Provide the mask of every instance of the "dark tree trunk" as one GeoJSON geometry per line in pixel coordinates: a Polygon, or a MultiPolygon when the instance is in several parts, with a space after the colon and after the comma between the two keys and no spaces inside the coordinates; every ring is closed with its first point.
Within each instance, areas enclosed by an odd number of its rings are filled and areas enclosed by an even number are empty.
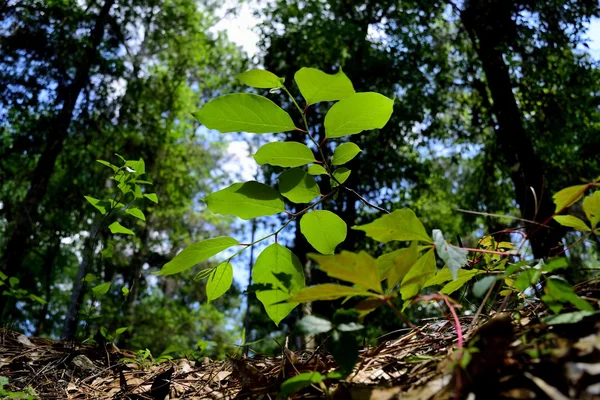
{"type": "Polygon", "coordinates": [[[51,299],[51,294],[53,269],[56,258],[60,251],[60,242],[56,241],[48,250],[44,258],[44,262],[42,268],[42,270],[45,276],[44,285],[44,299],[46,302],[43,306],[38,315],[36,328],[35,332],[35,336],[39,336],[45,332],[47,323],[47,316],[51,299]]]}
{"type": "MultiPolygon", "coordinates": [[[[522,117],[513,92],[509,68],[503,58],[504,54],[514,36],[513,10],[510,8],[512,3],[504,0],[471,0],[461,15],[464,24],[470,34],[484,72],[493,102],[492,109],[497,119],[496,136],[499,149],[508,166],[511,170],[511,177],[516,193],[516,200],[524,219],[536,221],[542,223],[549,219],[554,214],[554,205],[550,194],[545,189],[543,164],[536,154],[531,140],[524,128],[522,117]]],[[[561,240],[565,232],[552,221],[547,228],[539,229],[538,225],[528,224],[526,231],[536,258],[547,257],[562,247],[561,240]]]]}
{"type": "Polygon", "coordinates": [[[36,166],[31,175],[31,181],[29,189],[21,205],[15,208],[15,217],[11,224],[9,236],[0,263],[0,270],[9,276],[16,276],[30,247],[38,215],[38,208],[46,194],[49,182],[54,170],[56,161],[62,150],[72,121],[77,100],[81,92],[89,83],[91,69],[99,58],[99,46],[102,41],[110,10],[116,0],[106,0],[99,14],[89,38],[89,43],[72,82],[58,87],[56,104],[61,107],[57,116],[48,121],[43,121],[39,127],[47,132],[46,145],[36,166]]]}

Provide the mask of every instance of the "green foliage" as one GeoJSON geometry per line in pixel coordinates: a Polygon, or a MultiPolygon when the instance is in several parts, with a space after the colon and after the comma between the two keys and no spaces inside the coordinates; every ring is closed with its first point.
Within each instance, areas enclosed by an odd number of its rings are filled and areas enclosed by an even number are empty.
{"type": "Polygon", "coordinates": [[[352,83],[344,73],[340,70],[335,74],[329,74],[314,68],[302,68],[295,73],[294,77],[302,95],[306,102],[307,107],[318,102],[341,100],[351,96],[355,93],[352,83]]]}
{"type": "Polygon", "coordinates": [[[253,69],[237,75],[234,77],[239,80],[243,83],[251,87],[272,89],[273,88],[279,88],[284,84],[284,79],[277,76],[271,72],[259,69],[253,69]]]}
{"type": "Polygon", "coordinates": [[[39,398],[35,391],[31,386],[27,386],[23,391],[13,391],[4,387],[9,385],[9,379],[4,376],[0,376],[0,399],[11,399],[34,400],[39,398]]]}
{"type": "Polygon", "coordinates": [[[384,127],[389,120],[393,111],[393,100],[389,99],[381,94],[380,93],[357,93],[336,103],[326,115],[324,124],[327,138],[336,138],[359,133],[365,130],[380,129],[384,127]]]}
{"type": "Polygon", "coordinates": [[[295,168],[284,171],[278,178],[279,185],[278,186],[280,194],[294,203],[309,203],[321,194],[318,184],[313,177],[303,170],[298,168],[295,168]]]}
{"type": "Polygon", "coordinates": [[[305,214],[300,221],[300,230],[310,244],[318,251],[323,254],[333,254],[337,246],[346,239],[347,231],[347,225],[338,215],[326,210],[317,210],[305,214]]]}
{"type": "Polygon", "coordinates": [[[272,142],[264,145],[255,153],[253,157],[259,165],[265,165],[265,164],[284,167],[297,167],[311,163],[315,161],[312,151],[304,144],[297,142],[272,142]]]}
{"type": "Polygon", "coordinates": [[[273,215],[285,211],[283,197],[269,186],[255,181],[242,183],[236,183],[226,188],[211,194],[205,199],[207,205],[210,210],[215,213],[225,215],[229,214],[244,219],[251,219],[259,217],[273,215]]]}
{"type": "Polygon", "coordinates": [[[380,242],[385,243],[392,241],[423,241],[429,243],[433,243],[433,241],[426,232],[422,224],[411,209],[403,209],[397,210],[374,221],[365,225],[352,227],[353,229],[365,231],[366,235],[380,242]]]}
{"type": "Polygon", "coordinates": [[[203,261],[233,246],[239,245],[238,241],[229,237],[218,237],[216,238],[208,239],[198,242],[187,247],[172,260],[163,266],[163,268],[157,273],[161,275],[171,275],[179,273],[191,268],[203,261]]]}
{"type": "Polygon", "coordinates": [[[335,150],[331,161],[332,165],[342,165],[352,160],[362,151],[356,144],[351,142],[347,142],[339,145],[335,150]]]}

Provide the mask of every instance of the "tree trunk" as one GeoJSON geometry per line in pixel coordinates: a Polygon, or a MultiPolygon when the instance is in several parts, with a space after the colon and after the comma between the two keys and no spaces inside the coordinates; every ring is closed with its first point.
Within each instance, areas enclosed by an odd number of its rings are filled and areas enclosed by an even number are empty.
{"type": "Polygon", "coordinates": [[[46,302],[43,306],[38,315],[36,328],[34,336],[39,336],[46,331],[47,317],[50,301],[51,303],[51,292],[53,280],[52,279],[54,263],[60,251],[60,241],[56,240],[48,250],[44,258],[44,262],[42,268],[43,273],[45,274],[44,289],[44,294],[46,302]]]}
{"type": "MultiPolygon", "coordinates": [[[[497,119],[496,138],[500,150],[511,171],[511,178],[515,188],[517,202],[523,219],[544,222],[554,214],[554,205],[550,194],[545,191],[543,165],[535,153],[532,142],[524,128],[522,117],[513,92],[509,68],[504,60],[504,50],[508,47],[514,25],[510,3],[503,0],[471,0],[462,14],[461,18],[471,37],[482,66],[493,102],[492,109],[497,119]]],[[[528,224],[526,230],[535,258],[548,257],[562,247],[561,240],[565,231],[552,221],[547,228],[538,229],[538,225],[528,224]]]]}
{"type": "Polygon", "coordinates": [[[57,116],[48,121],[41,122],[39,126],[47,132],[46,146],[31,176],[31,181],[29,189],[21,205],[17,209],[0,263],[0,270],[9,276],[16,276],[30,247],[38,215],[38,208],[46,194],[49,182],[54,170],[56,161],[62,150],[72,121],[77,100],[81,92],[89,83],[91,69],[99,58],[99,46],[102,41],[110,10],[116,0],[106,0],[99,14],[89,38],[89,43],[72,82],[58,87],[56,104],[61,107],[57,116]]]}

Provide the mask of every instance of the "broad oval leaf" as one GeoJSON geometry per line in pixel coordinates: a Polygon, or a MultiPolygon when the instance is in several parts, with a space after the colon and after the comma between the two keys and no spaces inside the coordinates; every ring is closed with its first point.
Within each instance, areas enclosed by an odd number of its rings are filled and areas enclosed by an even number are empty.
{"type": "Polygon", "coordinates": [[[435,275],[437,271],[435,260],[434,252],[433,248],[424,255],[418,259],[403,279],[401,284],[400,291],[403,300],[409,299],[417,295],[423,287],[425,283],[435,275]]]}
{"type": "Polygon", "coordinates": [[[108,227],[112,234],[120,234],[135,235],[135,233],[131,230],[121,225],[119,222],[116,221],[111,224],[108,227]]]}
{"type": "Polygon", "coordinates": [[[233,269],[230,262],[226,261],[218,265],[211,273],[208,278],[206,286],[206,291],[208,302],[216,299],[225,294],[232,284],[233,280],[233,269]]]}
{"type": "Polygon", "coordinates": [[[411,209],[402,209],[383,216],[368,224],[353,227],[352,229],[361,230],[365,232],[367,236],[372,238],[377,241],[384,243],[391,241],[423,241],[429,243],[433,243],[422,224],[411,209]]]}
{"type": "Polygon", "coordinates": [[[574,216],[570,215],[562,215],[558,216],[553,217],[560,225],[573,228],[578,231],[585,232],[589,232],[592,230],[585,223],[585,222],[578,218],[574,216]]]}
{"type": "Polygon", "coordinates": [[[323,254],[333,254],[337,245],[345,240],[347,233],[347,225],[342,219],[332,212],[323,210],[309,212],[302,217],[300,221],[300,228],[301,232],[306,238],[309,243],[318,251],[323,254]]]}
{"type": "Polygon", "coordinates": [[[327,171],[326,170],[323,166],[317,164],[309,166],[308,171],[309,174],[314,176],[319,175],[327,175],[327,171]]]}
{"type": "Polygon", "coordinates": [[[236,79],[249,86],[257,88],[267,88],[265,89],[279,88],[283,86],[284,78],[281,78],[274,74],[266,70],[258,69],[252,69],[254,70],[249,70],[235,76],[236,79]]]}
{"type": "Polygon", "coordinates": [[[304,275],[302,265],[297,256],[285,247],[276,243],[269,246],[263,250],[257,259],[252,269],[252,278],[255,284],[267,284],[277,289],[269,290],[257,291],[256,295],[263,305],[267,313],[276,325],[292,311],[296,307],[297,303],[284,302],[290,298],[290,295],[305,287],[304,275]],[[285,285],[279,277],[286,276],[287,279],[285,285]]]}
{"type": "Polygon", "coordinates": [[[148,194],[144,194],[144,197],[157,204],[158,204],[158,198],[156,194],[155,193],[152,193],[148,194]]]}
{"type": "Polygon", "coordinates": [[[161,270],[156,273],[160,275],[172,275],[184,271],[213,256],[231,247],[239,244],[238,240],[228,237],[218,237],[201,241],[188,246],[178,254],[169,262],[163,266],[161,270]]]}
{"type": "Polygon", "coordinates": [[[432,232],[433,237],[437,254],[446,264],[454,280],[456,280],[460,269],[468,263],[467,256],[468,252],[467,251],[452,245],[446,242],[441,231],[435,228],[432,232]]]}
{"type": "Polygon", "coordinates": [[[325,101],[334,101],[346,98],[354,94],[355,91],[351,82],[341,69],[335,74],[329,74],[314,68],[308,68],[304,67],[297,71],[294,77],[302,95],[306,101],[307,105],[325,101]]]}
{"type": "Polygon", "coordinates": [[[565,188],[554,194],[553,198],[556,205],[556,209],[555,212],[559,212],[565,208],[570,206],[578,201],[584,195],[585,191],[588,187],[588,185],[576,185],[569,187],[565,188]]]}
{"type": "Polygon", "coordinates": [[[289,114],[267,98],[258,95],[242,93],[238,94],[231,94],[219,97],[207,103],[198,111],[192,114],[196,119],[210,129],[215,129],[222,133],[235,132],[266,133],[273,133],[290,131],[296,128],[289,114]]]}
{"type": "Polygon", "coordinates": [[[582,205],[587,218],[590,222],[593,229],[597,226],[600,221],[600,190],[593,193],[593,194],[584,198],[582,205]]]}
{"type": "Polygon", "coordinates": [[[282,173],[278,178],[280,193],[289,200],[294,203],[308,203],[321,194],[319,187],[314,178],[303,170],[298,168],[293,168],[282,173]]]}
{"type": "Polygon", "coordinates": [[[356,93],[350,97],[344,99],[333,105],[326,115],[324,123],[325,127],[325,133],[327,138],[335,138],[353,134],[357,134],[365,130],[378,129],[383,128],[390,118],[393,110],[393,105],[394,101],[378,93],[370,92],[356,93]]]}
{"type": "Polygon", "coordinates": [[[92,289],[93,294],[97,296],[102,296],[106,294],[109,290],[111,285],[111,282],[106,282],[96,286],[93,288],[92,289]]]}
{"type": "Polygon", "coordinates": [[[318,263],[321,270],[331,277],[355,284],[363,288],[369,289],[381,294],[383,293],[379,271],[376,265],[375,259],[365,252],[355,253],[347,251],[343,251],[339,254],[333,255],[327,255],[309,254],[309,257],[318,263]]]}
{"type": "Polygon", "coordinates": [[[111,203],[105,200],[102,200],[96,199],[90,196],[84,196],[85,199],[103,215],[107,214],[107,210],[111,208],[111,203]]]}
{"type": "Polygon", "coordinates": [[[273,215],[285,211],[284,201],[281,195],[272,188],[264,184],[254,181],[250,181],[243,183],[236,183],[226,188],[213,193],[206,197],[205,201],[209,209],[214,213],[225,215],[230,214],[246,220],[258,217],[273,215]]]}
{"type": "Polygon", "coordinates": [[[126,213],[135,217],[143,221],[147,221],[146,220],[144,213],[138,208],[130,208],[125,210],[126,213]]]}
{"type": "Polygon", "coordinates": [[[355,158],[358,153],[362,152],[359,146],[352,142],[348,142],[339,145],[335,150],[331,161],[333,165],[342,165],[350,161],[355,158]]]}
{"type": "Polygon", "coordinates": [[[273,142],[263,145],[253,156],[254,158],[259,165],[266,165],[264,164],[286,167],[297,167],[311,163],[315,161],[313,153],[306,145],[298,142],[273,142]]]}
{"type": "Polygon", "coordinates": [[[352,171],[344,166],[333,171],[332,176],[336,179],[331,179],[331,186],[334,187],[338,186],[338,181],[340,183],[339,184],[343,184],[349,177],[352,171]]]}
{"type": "Polygon", "coordinates": [[[289,298],[288,301],[292,302],[301,303],[323,300],[333,300],[349,296],[360,296],[375,297],[379,295],[364,289],[336,284],[322,284],[320,285],[313,286],[302,289],[289,298]]]}

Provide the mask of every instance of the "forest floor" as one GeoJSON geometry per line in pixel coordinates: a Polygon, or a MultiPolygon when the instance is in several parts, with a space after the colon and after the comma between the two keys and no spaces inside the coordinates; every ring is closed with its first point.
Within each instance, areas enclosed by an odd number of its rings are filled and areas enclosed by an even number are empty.
{"type": "MultiPolygon", "coordinates": [[[[402,336],[377,346],[362,349],[359,361],[352,374],[343,381],[327,381],[304,388],[291,397],[311,399],[321,398],[367,400],[406,399],[412,400],[431,399],[600,399],[600,313],[573,312],[552,318],[540,302],[522,310],[517,322],[507,314],[480,317],[480,321],[489,321],[476,330],[471,330],[472,317],[461,317],[461,326],[467,340],[462,350],[457,348],[458,340],[455,327],[446,319],[432,320],[402,336]]],[[[281,357],[233,358],[223,361],[178,359],[150,366],[121,362],[121,358],[135,358],[135,354],[117,349],[52,341],[40,338],[31,338],[3,328],[0,332],[0,380],[8,378],[10,384],[0,385],[0,398],[91,399],[276,399],[283,381],[301,372],[317,371],[325,375],[336,368],[333,358],[324,351],[285,352],[281,357]],[[8,395],[10,391],[22,391],[22,395],[8,395]],[[34,394],[38,397],[27,397],[26,393],[34,394]]],[[[578,294],[589,298],[600,299],[600,281],[593,281],[579,286],[578,294]]]]}

